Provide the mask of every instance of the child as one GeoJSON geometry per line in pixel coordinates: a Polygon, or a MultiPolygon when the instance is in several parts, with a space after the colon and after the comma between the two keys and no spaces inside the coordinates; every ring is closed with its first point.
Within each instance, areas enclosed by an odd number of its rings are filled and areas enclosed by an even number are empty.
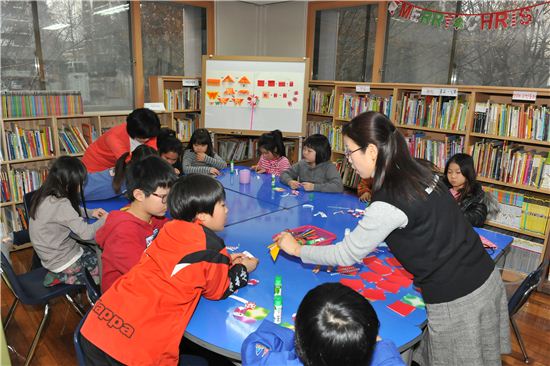
{"type": "Polygon", "coordinates": [[[83,189],[85,201],[101,200],[108,199],[119,196],[126,191],[124,179],[125,173],[127,166],[140,160],[147,156],[153,155],[157,155],[157,151],[153,148],[147,145],[139,145],[132,153],[128,152],[124,153],[117,161],[115,167],[100,172],[88,174],[83,189]]]}
{"type": "Polygon", "coordinates": [[[86,215],[100,219],[92,224],[88,224],[82,216],[82,211],[79,206],[81,202],[82,186],[87,174],[84,166],[80,160],[74,157],[62,156],[57,159],[52,166],[48,176],[40,188],[35,192],[31,201],[30,210],[29,234],[35,250],[42,264],[48,271],[43,282],[46,288],[60,283],[75,284],[84,284],[84,266],[88,269],[96,281],[99,279],[96,252],[86,247],[82,247],[69,234],[74,233],[84,240],[93,240],[96,230],[104,224],[107,213],[102,209],[84,210],[86,215]]]}
{"type": "Polygon", "coordinates": [[[452,156],[448,161],[445,167],[444,174],[444,181],[449,188],[451,193],[457,202],[468,221],[474,226],[478,227],[482,227],[487,217],[488,211],[486,203],[486,196],[481,186],[476,179],[476,172],[474,166],[472,156],[460,153],[452,156]]]}
{"type": "Polygon", "coordinates": [[[189,174],[194,173],[217,176],[220,175],[220,170],[226,167],[227,165],[225,161],[213,151],[212,141],[209,133],[205,128],[201,128],[194,131],[187,148],[184,153],[182,165],[182,170],[184,174],[189,174]]]}
{"type": "Polygon", "coordinates": [[[330,161],[331,153],[331,149],[330,144],[326,136],[319,134],[315,134],[310,136],[305,140],[303,150],[303,160],[293,165],[290,169],[283,172],[280,177],[280,181],[294,189],[302,187],[307,191],[332,192],[343,192],[343,187],[342,180],[334,164],[330,161]]]}
{"type": "Polygon", "coordinates": [[[181,158],[183,153],[183,145],[181,141],[176,137],[176,132],[170,129],[166,128],[162,128],[159,135],[157,139],[157,144],[158,150],[160,157],[167,161],[174,168],[177,175],[180,175],[181,173],[180,169],[182,164],[181,158]]]}
{"type": "Polygon", "coordinates": [[[188,323],[201,297],[213,300],[225,298],[248,283],[248,273],[256,268],[257,260],[241,254],[228,254],[223,241],[215,232],[223,230],[227,213],[224,187],[215,179],[205,175],[193,174],[180,178],[172,187],[168,200],[168,206],[173,220],[166,224],[141,258],[139,263],[117,281],[99,300],[92,309],[84,323],[81,332],[81,341],[87,365],[122,364],[135,364],[176,365],[178,361],[178,347],[188,323]]]}
{"type": "Polygon", "coordinates": [[[101,172],[113,167],[120,156],[128,152],[132,152],[138,145],[145,144],[156,149],[156,137],[159,133],[160,129],[160,122],[158,117],[155,112],[145,108],[139,108],[130,113],[126,120],[127,122],[111,128],[88,147],[85,152],[82,161],[89,173],[101,172]]]}
{"type": "Polygon", "coordinates": [[[275,130],[269,133],[265,133],[260,136],[258,143],[259,151],[261,155],[257,165],[251,167],[259,173],[266,173],[278,176],[283,172],[291,167],[289,161],[286,157],[282,134],[279,130],[275,130]]]}
{"type": "Polygon", "coordinates": [[[325,283],[309,291],[300,304],[296,314],[295,327],[295,334],[290,330],[264,320],[258,329],[246,338],[242,347],[243,366],[252,365],[304,365],[308,366],[321,365],[391,365],[396,366],[404,364],[396,347],[391,341],[381,340],[377,341],[379,322],[376,313],[368,300],[353,290],[339,283],[325,283]],[[268,350],[268,352],[256,352],[257,349],[268,350]]]}
{"type": "Polygon", "coordinates": [[[371,188],[372,186],[372,178],[367,178],[365,179],[361,178],[357,187],[357,194],[361,202],[368,202],[371,200],[372,194],[371,188]]]}
{"type": "Polygon", "coordinates": [[[96,241],[103,250],[102,257],[102,281],[101,288],[104,293],[118,278],[130,270],[139,260],[144,251],[151,243],[164,224],[168,221],[164,216],[167,208],[166,200],[170,187],[177,178],[172,167],[158,156],[151,156],[130,165],[126,175],[127,189],[126,196],[132,202],[125,209],[111,212],[105,224],[96,234],[96,241]]]}

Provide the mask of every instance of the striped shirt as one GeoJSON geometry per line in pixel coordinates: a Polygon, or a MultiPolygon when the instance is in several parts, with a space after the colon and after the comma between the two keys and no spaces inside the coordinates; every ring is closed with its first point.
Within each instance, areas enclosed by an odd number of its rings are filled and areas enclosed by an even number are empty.
{"type": "Polygon", "coordinates": [[[276,159],[270,160],[264,159],[262,155],[259,160],[257,167],[259,169],[263,169],[269,174],[274,174],[279,177],[281,173],[287,170],[291,167],[289,160],[283,156],[276,159]]]}
{"type": "Polygon", "coordinates": [[[182,172],[185,174],[189,174],[194,173],[207,175],[212,173],[210,173],[211,168],[215,168],[219,170],[224,169],[228,164],[218,155],[214,153],[213,157],[206,155],[205,160],[203,161],[198,161],[196,157],[196,153],[191,150],[185,150],[182,160],[182,172]]]}

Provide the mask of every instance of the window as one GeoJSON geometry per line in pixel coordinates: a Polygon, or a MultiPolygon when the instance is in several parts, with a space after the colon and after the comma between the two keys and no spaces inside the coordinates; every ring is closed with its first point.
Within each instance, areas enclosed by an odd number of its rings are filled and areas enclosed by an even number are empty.
{"type": "Polygon", "coordinates": [[[142,43],[146,101],[149,99],[148,77],[154,75],[167,75],[200,76],[202,65],[202,55],[206,53],[206,8],[167,2],[141,2],[142,43]]]}
{"type": "Polygon", "coordinates": [[[313,78],[323,80],[371,81],[372,77],[372,66],[374,54],[374,46],[376,25],[377,5],[365,5],[365,6],[324,10],[317,11],[316,16],[313,67],[313,78]]]}

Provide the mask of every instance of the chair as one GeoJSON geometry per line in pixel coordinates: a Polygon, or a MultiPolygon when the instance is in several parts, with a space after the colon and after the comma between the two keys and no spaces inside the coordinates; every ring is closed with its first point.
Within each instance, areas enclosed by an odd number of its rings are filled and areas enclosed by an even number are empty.
{"type": "Polygon", "coordinates": [[[91,274],[88,269],[84,267],[84,276],[87,295],[89,301],[92,306],[96,304],[94,303],[99,299],[101,295],[101,291],[99,285],[96,284],[91,274]]]}
{"type": "Polygon", "coordinates": [[[17,304],[21,302],[26,305],[44,305],[44,316],[38,328],[26,357],[24,365],[29,365],[31,361],[43,330],[48,319],[50,308],[49,304],[52,299],[62,297],[66,298],[80,316],[84,316],[84,312],[81,306],[74,301],[68,294],[82,290],[86,286],[82,285],[72,285],[62,284],[51,287],[44,287],[43,280],[47,272],[46,268],[40,268],[32,270],[26,273],[17,275],[4,254],[1,254],[1,260],[2,276],[8,286],[14,294],[15,299],[8,312],[3,329],[6,330],[15,311],[17,304]]]}
{"type": "Polygon", "coordinates": [[[78,324],[73,334],[73,341],[75,348],[77,360],[79,366],[86,366],[85,360],[85,356],[80,342],[80,331],[83,324],[87,316],[87,314],[83,318],[78,324]]]}
{"type": "MultiPolygon", "coordinates": [[[[32,199],[36,191],[30,191],[32,192],[25,193],[23,198],[23,202],[28,222],[30,223],[30,210],[32,199]]],[[[33,252],[33,255],[31,263],[31,270],[32,270],[43,267],[41,261],[36,252],[33,252]]],[[[29,240],[30,242],[30,237],[29,240]]]]}
{"type": "Polygon", "coordinates": [[[532,292],[535,290],[541,279],[544,267],[542,262],[539,267],[528,275],[521,283],[512,295],[508,301],[509,319],[515,335],[522,351],[525,363],[529,363],[529,359],[517,325],[513,317],[518,312],[528,299],[532,292]]]}

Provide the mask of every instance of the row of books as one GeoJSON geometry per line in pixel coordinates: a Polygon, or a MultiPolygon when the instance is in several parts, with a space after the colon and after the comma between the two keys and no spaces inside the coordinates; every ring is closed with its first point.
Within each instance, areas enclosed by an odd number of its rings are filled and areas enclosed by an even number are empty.
{"type": "Polygon", "coordinates": [[[445,97],[423,96],[416,93],[403,94],[403,99],[397,102],[397,123],[403,125],[410,125],[422,127],[442,129],[458,131],[464,131],[466,127],[466,120],[469,103],[460,97],[455,98],[445,97]]]}
{"type": "Polygon", "coordinates": [[[222,139],[218,140],[218,153],[224,160],[228,162],[232,161],[236,162],[253,159],[257,157],[257,139],[253,138],[249,138],[245,139],[222,139]]]}
{"type": "Polygon", "coordinates": [[[308,112],[313,113],[332,115],[334,110],[334,99],[335,95],[334,88],[330,91],[323,90],[314,88],[310,88],[310,99],[309,103],[308,112]]]}
{"type": "Polygon", "coordinates": [[[200,100],[201,96],[200,88],[188,87],[184,87],[181,89],[164,89],[164,103],[166,110],[196,110],[200,109],[200,100]]]}
{"type": "Polygon", "coordinates": [[[483,103],[476,103],[474,118],[473,132],[541,141],[550,141],[550,108],[546,105],[518,105],[493,103],[490,101],[483,103]]]}
{"type": "Polygon", "coordinates": [[[28,222],[23,209],[19,206],[17,206],[14,212],[11,207],[6,207],[0,208],[0,223],[2,227],[3,233],[7,234],[14,231],[17,231],[28,228],[28,222]]]}
{"type": "Polygon", "coordinates": [[[176,126],[176,130],[177,138],[184,142],[190,141],[192,135],[195,130],[196,125],[193,118],[189,118],[175,118],[176,126]]]}
{"type": "Polygon", "coordinates": [[[54,152],[54,146],[51,127],[47,126],[34,129],[25,129],[20,127],[15,123],[6,123],[6,138],[7,154],[8,160],[16,160],[52,156],[54,152]]]}
{"type": "Polygon", "coordinates": [[[477,172],[479,176],[497,180],[507,183],[526,185],[544,189],[550,189],[550,159],[548,151],[526,150],[524,146],[519,145],[498,140],[484,140],[475,143],[471,149],[470,155],[472,155],[477,172]]]}
{"type": "Polygon", "coordinates": [[[361,178],[356,172],[351,165],[347,159],[340,159],[336,161],[336,167],[342,178],[343,185],[352,189],[356,189],[361,179],[361,178]]]}
{"type": "Polygon", "coordinates": [[[391,114],[393,100],[393,96],[386,97],[369,94],[361,95],[344,93],[339,97],[338,118],[345,119],[350,119],[366,111],[376,111],[384,114],[389,117],[391,114]]]}
{"type": "Polygon", "coordinates": [[[310,136],[314,134],[321,134],[327,136],[328,138],[332,129],[332,123],[329,119],[329,121],[316,121],[310,120],[312,121],[307,121],[307,136],[310,136]]]}
{"type": "Polygon", "coordinates": [[[80,91],[4,91],[1,93],[2,103],[2,114],[3,118],[27,117],[34,117],[56,115],[67,115],[82,114],[84,110],[80,91]]]}
{"type": "Polygon", "coordinates": [[[15,202],[23,200],[24,194],[35,190],[39,188],[46,178],[49,170],[45,167],[40,169],[16,169],[7,171],[3,170],[0,175],[1,179],[1,190],[3,202],[15,201],[15,202]]]}
{"type": "Polygon", "coordinates": [[[342,132],[342,126],[334,126],[330,131],[328,138],[332,149],[334,151],[344,151],[344,146],[342,132]]]}
{"type": "Polygon", "coordinates": [[[509,253],[506,256],[506,260],[504,266],[505,269],[510,269],[517,272],[530,273],[536,269],[541,261],[541,256],[543,252],[544,246],[541,244],[531,241],[519,238],[515,238],[511,245],[509,253]]]}
{"type": "Polygon", "coordinates": [[[538,234],[545,235],[550,214],[550,200],[542,196],[511,190],[506,190],[491,186],[484,186],[484,190],[495,198],[498,203],[500,210],[496,216],[490,219],[491,222],[515,229],[538,234]]]}
{"type": "Polygon", "coordinates": [[[70,126],[58,130],[59,140],[61,150],[68,154],[83,153],[88,147],[88,143],[84,137],[80,128],[74,126],[70,126]]]}
{"type": "Polygon", "coordinates": [[[443,170],[449,158],[458,153],[462,153],[464,150],[465,137],[456,135],[446,136],[445,137],[444,141],[430,139],[423,133],[416,133],[405,137],[411,153],[415,158],[421,158],[431,162],[442,170],[443,170]]]}

